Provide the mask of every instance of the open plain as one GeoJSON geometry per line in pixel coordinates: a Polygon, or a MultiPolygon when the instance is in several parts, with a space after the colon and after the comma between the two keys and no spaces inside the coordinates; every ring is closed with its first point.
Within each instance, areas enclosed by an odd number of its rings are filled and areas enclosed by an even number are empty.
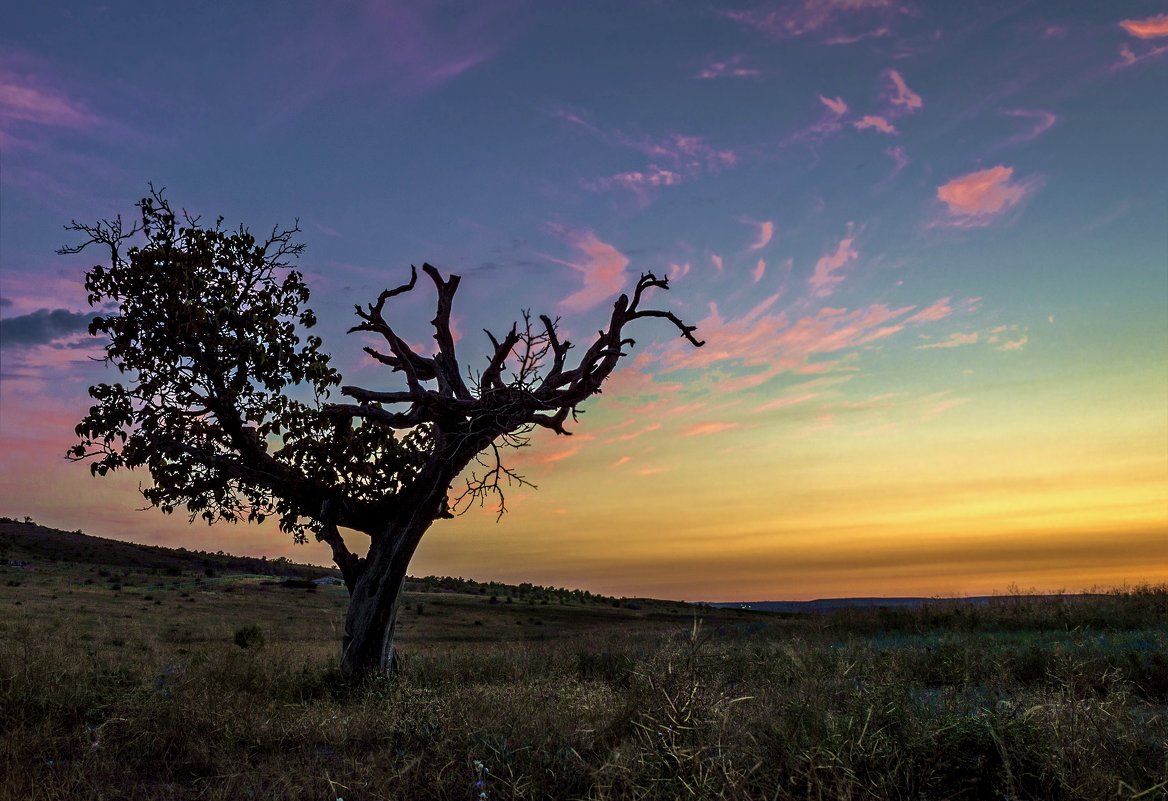
{"type": "Polygon", "coordinates": [[[336,670],[340,623],[346,601],[344,586],[311,583],[330,571],[287,563],[135,546],[12,522],[0,524],[0,790],[5,799],[666,799],[1154,799],[1168,797],[1168,587],[1144,587],[1092,596],[1008,597],[980,608],[956,601],[919,609],[872,608],[813,615],[782,615],[660,601],[605,598],[577,591],[429,578],[411,580],[399,626],[399,669],[394,677],[363,687],[346,686],[336,670]]]}

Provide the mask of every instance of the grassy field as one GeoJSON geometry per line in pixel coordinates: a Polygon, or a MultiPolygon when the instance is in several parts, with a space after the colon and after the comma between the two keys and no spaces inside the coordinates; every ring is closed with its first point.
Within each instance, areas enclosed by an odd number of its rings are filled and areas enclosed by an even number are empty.
{"type": "Polygon", "coordinates": [[[343,587],[288,587],[280,576],[300,575],[294,564],[255,565],[220,556],[162,551],[122,552],[87,538],[5,523],[0,529],[0,559],[30,564],[0,566],[0,794],[6,799],[606,799],[1168,799],[1168,587],[1143,588],[1088,598],[1009,599],[979,609],[954,603],[921,610],[870,609],[811,616],[783,616],[642,600],[632,603],[536,588],[415,581],[399,626],[402,667],[396,678],[356,690],[339,683],[334,667],[345,598],[343,587]]]}

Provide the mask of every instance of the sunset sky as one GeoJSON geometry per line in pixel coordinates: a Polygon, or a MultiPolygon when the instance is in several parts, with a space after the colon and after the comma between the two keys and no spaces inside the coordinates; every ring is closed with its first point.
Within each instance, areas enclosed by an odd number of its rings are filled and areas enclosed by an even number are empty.
{"type": "MultiPolygon", "coordinates": [[[[654,301],[696,325],[707,346],[693,350],[668,326],[639,320],[636,347],[567,439],[544,432],[512,461],[539,490],[515,489],[500,523],[489,508],[432,527],[410,571],[577,587],[613,594],[700,600],[743,600],[1068,589],[1168,580],[1168,5],[1164,2],[903,2],[896,0],[521,2],[366,0],[215,5],[45,1],[6,6],[0,22],[0,514],[132,541],[328,562],[326,545],[295,546],[273,526],[214,526],[139,510],[141,473],[98,479],[64,458],[93,382],[117,380],[100,363],[81,280],[100,254],[58,257],[66,223],[127,215],[152,181],[179,207],[263,231],[299,219],[307,249],[301,260],[326,346],[348,384],[394,389],[395,378],[362,354],[351,311],[426,261],[463,276],[454,318],[465,363],[482,368],[487,328],[505,330],[524,308],[561,316],[568,338],[585,343],[642,270],[672,279],[654,301]]],[[[388,309],[409,342],[430,344],[433,288],[423,285],[388,309]]]]}

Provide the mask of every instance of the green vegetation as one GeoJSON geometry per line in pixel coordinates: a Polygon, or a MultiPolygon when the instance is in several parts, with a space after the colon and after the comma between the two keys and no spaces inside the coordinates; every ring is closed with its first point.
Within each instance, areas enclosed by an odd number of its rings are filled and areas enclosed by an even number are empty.
{"type": "Polygon", "coordinates": [[[1168,586],[1088,596],[1010,599],[979,608],[953,604],[918,610],[854,610],[819,616],[785,616],[648,601],[621,604],[540,589],[485,584],[442,587],[455,579],[417,579],[427,593],[409,593],[398,628],[402,664],[396,677],[353,690],[336,670],[337,626],[346,605],[344,587],[291,588],[268,576],[183,571],[62,561],[0,568],[0,795],[4,798],[353,799],[1165,799],[1168,788],[1168,586]]]}

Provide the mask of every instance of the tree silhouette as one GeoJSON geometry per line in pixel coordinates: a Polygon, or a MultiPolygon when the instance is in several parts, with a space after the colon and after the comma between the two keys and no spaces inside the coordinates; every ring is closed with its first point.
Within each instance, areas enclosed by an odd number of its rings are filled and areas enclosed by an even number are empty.
{"type": "Polygon", "coordinates": [[[671,312],[642,306],[648,291],[667,288],[667,279],[645,274],[615,303],[609,320],[573,367],[567,362],[572,345],[558,336],[557,320],[525,313],[501,338],[487,331],[491,348],[482,372],[464,377],[451,331],[451,311],[460,276],[443,277],[430,263],[421,267],[436,288],[435,355],[419,355],[385,318],[386,302],[415,288],[418,275],[414,267],[408,283],[382,292],[374,303],[355,309],[360,322],[350,330],[378,334],[385,346],[363,350],[404,379],[405,388],[389,392],[343,385],[349,403],[325,402],[341,379],[315,335],[300,336],[316,323],[303,277],[288,263],[303,251],[294,238],[300,228],[275,229],[261,241],[242,226],[233,230],[175,211],[154,187],[139,203],[140,220],[128,229],[120,219],[67,226],[85,239],[59,252],[76,253],[93,244],[109,250],[108,266],[93,266],[85,280],[89,303],[103,311],[90,325],[90,333],[107,335],[106,360],[127,377],[125,383],[97,384],[88,390],[95,403],[75,430],[81,441],[68,451],[71,460],[92,459],[92,473],[146,467],[153,481],[141,494],[167,514],[184,505],[193,519],[261,522],[271,515],[301,543],[311,534],[329,545],[350,594],[341,655],[342,672],[353,678],[386,669],[393,659],[393,634],[407,567],[420,541],[433,522],[492,496],[504,511],[504,488],[525,480],[504,464],[502,448],[523,445],[536,426],[564,435],[580,404],[598,391],[634,341],[624,336],[625,325],[642,318],[666,319],[695,347],[694,329],[671,312]],[[351,550],[340,529],[359,532],[369,539],[364,556],[351,550]]]}

